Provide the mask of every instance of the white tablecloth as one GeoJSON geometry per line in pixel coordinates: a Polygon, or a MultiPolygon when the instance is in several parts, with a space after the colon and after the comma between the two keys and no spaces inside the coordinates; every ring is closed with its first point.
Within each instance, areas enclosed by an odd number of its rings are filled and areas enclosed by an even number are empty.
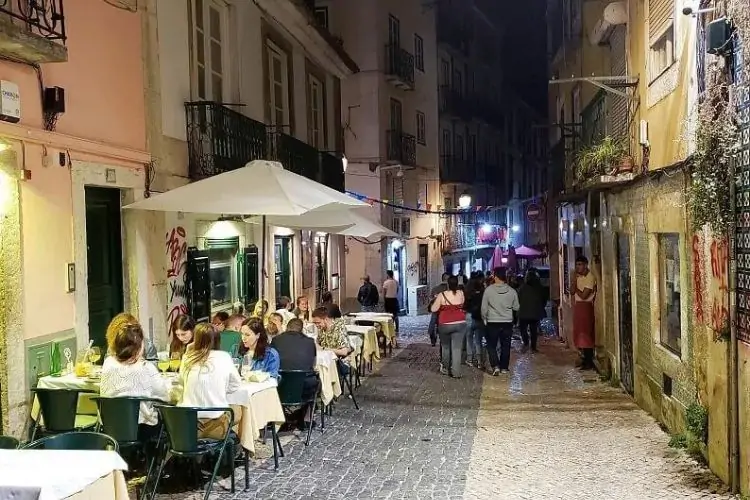
{"type": "Polygon", "coordinates": [[[15,487],[37,491],[39,500],[53,500],[64,499],[84,490],[90,485],[115,471],[127,470],[127,464],[115,451],[79,451],[57,450],[0,450],[0,499],[10,498],[10,488],[15,487]]]}
{"type": "Polygon", "coordinates": [[[337,358],[336,354],[332,351],[328,350],[318,350],[316,358],[316,367],[320,377],[322,386],[321,391],[321,396],[323,403],[327,405],[336,397],[342,395],[342,390],[339,378],[338,369],[336,362],[337,358]]]}
{"type": "Polygon", "coordinates": [[[276,389],[278,386],[276,379],[270,378],[264,382],[243,382],[239,390],[236,391],[227,395],[228,402],[232,405],[247,405],[252,395],[268,389],[276,389]]]}
{"type": "Polygon", "coordinates": [[[259,436],[259,431],[263,429],[269,424],[284,424],[285,418],[277,390],[277,382],[274,378],[263,382],[244,382],[239,390],[227,395],[228,402],[232,406],[235,413],[236,430],[239,436],[243,447],[251,452],[255,453],[255,441],[259,436]]]}

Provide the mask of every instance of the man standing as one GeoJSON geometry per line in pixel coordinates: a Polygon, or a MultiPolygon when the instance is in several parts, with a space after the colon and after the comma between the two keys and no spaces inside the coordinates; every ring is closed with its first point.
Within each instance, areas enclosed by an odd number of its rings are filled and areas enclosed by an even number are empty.
{"type": "Polygon", "coordinates": [[[357,299],[361,306],[361,312],[375,312],[379,303],[379,293],[376,286],[372,284],[369,276],[364,276],[362,279],[362,284],[358,293],[357,299]]]}
{"type": "Polygon", "coordinates": [[[590,271],[587,258],[582,255],[576,258],[574,281],[573,339],[576,347],[582,351],[583,360],[580,370],[594,370],[595,325],[594,318],[594,304],[597,288],[597,282],[594,274],[590,271]]]}
{"type": "Polygon", "coordinates": [[[383,284],[384,308],[385,312],[390,314],[393,316],[396,332],[397,334],[399,331],[399,315],[400,309],[398,300],[399,282],[394,277],[394,273],[391,269],[386,272],[387,278],[383,284]]]}
{"type": "MultiPolygon", "coordinates": [[[[427,309],[430,310],[435,298],[440,294],[448,290],[447,285],[447,281],[450,275],[446,273],[443,273],[442,278],[442,282],[431,289],[430,296],[430,301],[427,309]]],[[[431,345],[435,346],[438,338],[437,329],[437,323],[438,313],[431,313],[431,317],[428,329],[431,345]]]]}
{"type": "Polygon", "coordinates": [[[488,354],[493,376],[509,372],[510,352],[514,318],[514,312],[519,311],[519,304],[517,292],[506,283],[507,270],[503,266],[494,269],[494,283],[485,290],[482,298],[481,309],[481,315],[486,326],[485,331],[488,354]],[[500,345],[500,358],[497,351],[498,341],[500,345]]]}

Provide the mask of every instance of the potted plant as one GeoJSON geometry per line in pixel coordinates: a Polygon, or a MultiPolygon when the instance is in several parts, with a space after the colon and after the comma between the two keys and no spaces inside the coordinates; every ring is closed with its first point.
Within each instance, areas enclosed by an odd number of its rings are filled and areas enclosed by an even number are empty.
{"type": "Polygon", "coordinates": [[[619,141],[608,135],[598,143],[582,148],[577,157],[577,161],[576,178],[579,183],[584,182],[592,177],[604,175],[615,175],[625,172],[631,172],[633,169],[633,160],[625,146],[619,141]]]}

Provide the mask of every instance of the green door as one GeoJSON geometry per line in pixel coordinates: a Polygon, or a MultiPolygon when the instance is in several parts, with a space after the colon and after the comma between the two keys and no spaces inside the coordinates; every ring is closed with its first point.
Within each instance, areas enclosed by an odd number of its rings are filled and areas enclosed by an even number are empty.
{"type": "Polygon", "coordinates": [[[120,191],[116,189],[93,187],[85,187],[87,256],[88,266],[87,279],[89,314],[89,338],[93,340],[95,345],[106,347],[105,333],[108,325],[112,318],[123,310],[123,273],[120,202],[120,191]]]}
{"type": "Polygon", "coordinates": [[[281,296],[291,297],[291,237],[275,237],[275,253],[275,288],[277,301],[281,296]]]}

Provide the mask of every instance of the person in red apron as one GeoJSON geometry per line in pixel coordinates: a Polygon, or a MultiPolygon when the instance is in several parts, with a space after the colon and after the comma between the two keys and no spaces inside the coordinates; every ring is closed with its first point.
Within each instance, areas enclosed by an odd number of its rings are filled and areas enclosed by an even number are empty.
{"type": "Polygon", "coordinates": [[[594,301],[596,296],[597,286],[596,278],[589,268],[587,259],[584,255],[576,258],[574,280],[573,340],[576,347],[582,351],[583,360],[580,370],[594,370],[595,325],[594,318],[594,301]]]}

